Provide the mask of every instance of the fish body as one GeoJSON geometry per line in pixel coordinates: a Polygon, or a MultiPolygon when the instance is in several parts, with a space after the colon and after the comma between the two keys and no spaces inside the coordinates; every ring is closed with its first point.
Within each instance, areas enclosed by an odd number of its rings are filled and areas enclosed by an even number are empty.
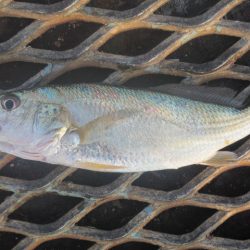
{"type": "Polygon", "coordinates": [[[219,150],[245,137],[250,134],[250,109],[240,110],[217,105],[200,102],[165,94],[150,91],[136,90],[107,86],[79,84],[80,85],[44,87],[31,90],[12,92],[1,96],[0,125],[0,150],[23,158],[100,171],[125,172],[148,171],[172,168],[177,168],[193,164],[203,164],[215,157],[219,150]],[[12,97],[18,99],[18,106],[8,111],[5,104],[12,97]]]}

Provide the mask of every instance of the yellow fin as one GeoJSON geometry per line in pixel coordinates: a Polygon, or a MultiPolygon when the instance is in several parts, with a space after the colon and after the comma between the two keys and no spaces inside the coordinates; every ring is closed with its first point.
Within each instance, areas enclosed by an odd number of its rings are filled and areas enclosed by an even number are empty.
{"type": "Polygon", "coordinates": [[[214,167],[220,166],[234,164],[238,161],[238,157],[235,153],[227,151],[218,151],[215,156],[214,156],[210,159],[203,163],[201,163],[205,165],[216,166],[214,167]]]}
{"type": "Polygon", "coordinates": [[[77,162],[74,166],[74,167],[79,168],[91,170],[96,171],[112,171],[125,169],[127,167],[119,166],[111,165],[95,163],[87,162],[77,162]]]}

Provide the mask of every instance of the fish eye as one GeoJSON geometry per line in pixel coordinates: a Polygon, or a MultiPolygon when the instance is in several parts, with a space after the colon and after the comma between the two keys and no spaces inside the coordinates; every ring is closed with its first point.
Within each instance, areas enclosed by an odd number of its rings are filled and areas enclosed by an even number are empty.
{"type": "Polygon", "coordinates": [[[8,96],[3,96],[1,99],[1,105],[3,109],[7,111],[11,111],[17,108],[20,104],[20,100],[17,96],[11,95],[6,95],[8,96]]]}

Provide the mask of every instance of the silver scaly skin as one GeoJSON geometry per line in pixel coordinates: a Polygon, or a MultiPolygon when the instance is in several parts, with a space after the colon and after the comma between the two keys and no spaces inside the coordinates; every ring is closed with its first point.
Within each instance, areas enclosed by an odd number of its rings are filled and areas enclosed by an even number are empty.
{"type": "Polygon", "coordinates": [[[0,150],[23,158],[51,163],[102,171],[124,172],[145,171],[173,168],[177,168],[193,164],[204,164],[216,155],[219,150],[245,137],[250,134],[250,108],[241,111],[236,109],[195,101],[161,93],[97,85],[83,85],[45,87],[24,91],[7,93],[1,97],[0,118],[0,150]],[[13,103],[7,103],[10,99],[13,103]]]}

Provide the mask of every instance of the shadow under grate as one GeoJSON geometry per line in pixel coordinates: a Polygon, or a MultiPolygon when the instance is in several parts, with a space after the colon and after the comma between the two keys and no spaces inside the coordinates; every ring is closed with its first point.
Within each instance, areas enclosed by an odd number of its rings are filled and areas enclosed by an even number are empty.
{"type": "Polygon", "coordinates": [[[24,2],[28,3],[41,4],[48,5],[64,1],[65,0],[13,0],[16,2],[24,2]]]}
{"type": "Polygon", "coordinates": [[[18,158],[16,158],[16,159],[5,166],[4,168],[0,169],[0,176],[4,176],[12,178],[20,179],[25,180],[34,180],[42,178],[49,174],[52,170],[53,171],[56,167],[50,164],[47,164],[39,162],[31,161],[27,162],[26,160],[18,158]]]}
{"type": "Polygon", "coordinates": [[[12,37],[18,32],[23,29],[34,21],[33,19],[24,18],[6,17],[1,17],[0,20],[0,43],[4,42],[8,40],[12,37]],[[11,27],[13,28],[8,28],[11,27]]]}
{"type": "Polygon", "coordinates": [[[170,208],[170,209],[163,212],[155,218],[148,224],[147,224],[145,228],[150,230],[162,232],[176,235],[180,235],[192,232],[195,229],[207,219],[213,215],[217,210],[212,209],[196,207],[192,206],[181,206],[179,207],[170,208]]]}
{"type": "Polygon", "coordinates": [[[214,236],[227,238],[241,240],[246,240],[250,239],[250,233],[249,235],[250,226],[249,222],[250,218],[250,212],[249,210],[237,214],[233,216],[216,229],[213,233],[214,236]]]}
{"type": "Polygon", "coordinates": [[[239,40],[239,38],[230,36],[214,35],[208,35],[206,36],[202,36],[198,38],[196,38],[188,42],[165,59],[168,59],[166,60],[173,59],[177,59],[183,62],[187,62],[191,63],[200,64],[204,63],[209,62],[215,59],[239,40]]]}
{"type": "Polygon", "coordinates": [[[241,21],[246,22],[250,22],[250,3],[247,1],[244,2],[235,8],[226,15],[225,18],[226,19],[241,21]]]}
{"type": "Polygon", "coordinates": [[[89,241],[80,240],[67,238],[59,238],[59,239],[48,241],[43,243],[36,248],[34,249],[39,250],[58,250],[56,249],[65,250],[73,249],[76,250],[86,250],[90,248],[94,243],[89,241]]]}
{"type": "Polygon", "coordinates": [[[64,179],[64,182],[70,182],[81,185],[85,185],[97,187],[103,186],[111,183],[118,178],[121,174],[115,173],[104,173],[96,172],[85,170],[76,170],[73,174],[64,179]]]}
{"type": "Polygon", "coordinates": [[[64,74],[50,82],[50,84],[59,85],[67,85],[81,83],[95,83],[104,81],[110,74],[114,72],[114,70],[106,68],[90,67],[83,67],[85,68],[81,68],[73,70],[64,74]]]}
{"type": "Polygon", "coordinates": [[[38,48],[48,50],[61,51],[68,50],[75,47],[85,40],[87,38],[101,27],[101,24],[96,23],[84,22],[80,22],[72,21],[72,22],[59,25],[49,30],[40,37],[31,42],[29,45],[34,48],[38,48]]]}
{"type": "Polygon", "coordinates": [[[140,88],[153,87],[159,85],[163,85],[167,83],[178,83],[185,78],[181,77],[163,74],[145,74],[147,75],[138,76],[131,79],[124,83],[123,85],[127,87],[140,88]]]}
{"type": "Polygon", "coordinates": [[[130,242],[120,245],[114,247],[109,250],[127,250],[131,249],[136,250],[155,250],[159,249],[159,247],[155,245],[145,243],[141,242],[130,242]]]}
{"type": "Polygon", "coordinates": [[[206,186],[202,188],[199,192],[207,194],[211,194],[216,195],[228,197],[235,197],[243,195],[250,191],[250,167],[243,167],[231,170],[225,172],[216,178],[210,183],[206,186]]]}
{"type": "Polygon", "coordinates": [[[170,0],[169,2],[158,9],[155,13],[156,14],[170,16],[184,17],[189,18],[197,16],[202,14],[208,10],[217,3],[220,1],[218,0],[204,0],[200,1],[186,0],[170,0]]]}
{"type": "Polygon", "coordinates": [[[162,30],[140,29],[134,29],[136,30],[131,30],[123,32],[117,35],[113,38],[107,41],[103,46],[99,48],[99,51],[103,51],[103,52],[121,55],[132,56],[136,56],[144,54],[148,52],[156,46],[165,39],[170,36],[172,32],[162,31],[162,30]],[[145,40],[150,40],[150,43],[145,43],[145,40]]]}
{"type": "Polygon", "coordinates": [[[11,62],[0,64],[0,89],[11,89],[19,86],[44,68],[45,68],[46,64],[34,63],[27,62],[15,61],[16,62],[11,62]]]}
{"type": "Polygon", "coordinates": [[[8,191],[2,190],[0,190],[0,204],[8,197],[14,193],[8,191]]]}
{"type": "Polygon", "coordinates": [[[23,235],[13,233],[5,232],[0,232],[0,242],[1,250],[9,250],[13,248],[17,243],[21,241],[24,237],[23,235]]]}
{"type": "Polygon", "coordinates": [[[197,175],[203,171],[206,167],[202,166],[191,166],[187,167],[181,168],[177,170],[168,170],[156,171],[145,173],[142,174],[141,177],[136,180],[132,183],[132,185],[144,187],[158,190],[169,191],[180,189],[182,187],[190,181],[197,175]]]}
{"type": "Polygon", "coordinates": [[[12,219],[31,222],[31,223],[42,224],[47,224],[55,221],[60,218],[64,215],[71,209],[83,200],[83,199],[72,197],[60,196],[56,194],[52,193],[48,193],[35,197],[28,201],[14,212],[8,216],[12,219]]]}
{"type": "Polygon", "coordinates": [[[128,200],[122,199],[124,200],[117,200],[106,203],[101,205],[85,216],[82,220],[77,223],[77,225],[82,226],[88,226],[93,227],[104,230],[113,230],[121,227],[128,223],[128,222],[144,208],[149,204],[143,202],[139,202],[134,200],[128,200]]]}
{"type": "Polygon", "coordinates": [[[120,0],[121,1],[108,0],[102,1],[104,0],[92,0],[85,6],[90,7],[92,7],[104,9],[115,10],[122,11],[132,9],[136,7],[140,4],[146,0],[136,0],[132,1],[120,0]]]}

